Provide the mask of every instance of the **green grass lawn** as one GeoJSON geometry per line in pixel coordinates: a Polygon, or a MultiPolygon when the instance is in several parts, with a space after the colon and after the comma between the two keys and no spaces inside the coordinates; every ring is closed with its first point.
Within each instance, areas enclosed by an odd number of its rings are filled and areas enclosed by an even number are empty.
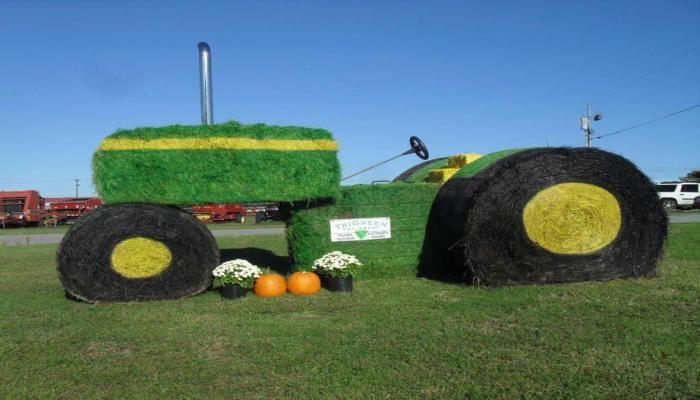
{"type": "Polygon", "coordinates": [[[259,223],[255,223],[254,217],[248,217],[244,223],[227,222],[207,223],[206,225],[210,230],[231,229],[254,229],[258,228],[279,227],[283,227],[285,226],[284,222],[276,221],[266,221],[259,223]]]}
{"type": "MultiPolygon", "coordinates": [[[[210,230],[233,229],[252,229],[272,227],[283,227],[286,225],[282,222],[276,221],[267,221],[256,224],[254,217],[248,217],[244,223],[226,222],[209,223],[205,224],[210,230]]],[[[5,229],[0,228],[0,236],[5,235],[23,235],[46,234],[63,234],[67,232],[71,225],[60,225],[53,227],[9,227],[5,229]]]]}
{"type": "MultiPolygon", "coordinates": [[[[700,386],[700,224],[676,224],[673,229],[658,278],[621,280],[609,282],[484,289],[415,278],[411,270],[365,271],[352,294],[321,293],[311,297],[286,296],[274,299],[251,297],[225,302],[214,291],[183,300],[144,303],[92,305],[66,300],[54,268],[55,246],[0,247],[0,399],[50,398],[59,399],[134,398],[142,399],[297,398],[369,399],[440,398],[644,399],[699,398],[700,386]]],[[[244,257],[281,271],[288,267],[284,235],[226,238],[220,241],[224,258],[244,257]]]]}

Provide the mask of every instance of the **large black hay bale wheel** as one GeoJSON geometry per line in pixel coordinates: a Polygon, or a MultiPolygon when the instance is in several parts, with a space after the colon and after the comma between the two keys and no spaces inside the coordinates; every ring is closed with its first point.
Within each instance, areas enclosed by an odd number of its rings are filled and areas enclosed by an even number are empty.
{"type": "Polygon", "coordinates": [[[465,280],[494,286],[524,283],[547,283],[603,280],[654,275],[667,233],[667,215],[660,206],[653,184],[629,160],[601,150],[588,148],[548,148],[522,151],[499,160],[472,176],[453,178],[441,188],[432,210],[428,228],[431,248],[425,249],[427,254],[440,254],[452,275],[461,275],[465,280]]]}
{"type": "Polygon", "coordinates": [[[211,285],[211,272],[219,263],[219,250],[214,238],[206,227],[189,214],[175,207],[146,204],[120,204],[105,206],[82,217],[65,236],[58,250],[57,265],[59,278],[68,293],[77,298],[90,302],[122,302],[180,298],[204,291],[211,285]]]}

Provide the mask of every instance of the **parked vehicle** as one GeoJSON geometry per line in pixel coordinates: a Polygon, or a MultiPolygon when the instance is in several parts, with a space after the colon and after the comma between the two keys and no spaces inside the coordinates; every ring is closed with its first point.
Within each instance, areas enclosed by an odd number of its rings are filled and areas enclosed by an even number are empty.
{"type": "Polygon", "coordinates": [[[210,204],[208,205],[195,205],[191,207],[192,214],[198,219],[203,222],[217,222],[234,221],[240,223],[245,223],[245,208],[240,204],[210,204]]]}
{"type": "Polygon", "coordinates": [[[13,226],[36,226],[48,215],[44,208],[45,200],[41,197],[37,191],[31,190],[25,191],[0,191],[0,227],[13,226]]]}
{"type": "Polygon", "coordinates": [[[693,208],[698,209],[700,209],[700,196],[699,196],[694,199],[693,208]]]}
{"type": "Polygon", "coordinates": [[[90,197],[88,198],[73,198],[51,199],[46,199],[46,205],[48,209],[49,218],[46,222],[47,225],[71,224],[81,216],[101,206],[102,206],[102,200],[96,197],[90,197]]]}
{"type": "Polygon", "coordinates": [[[280,215],[279,205],[276,203],[257,203],[253,204],[245,204],[246,212],[249,215],[255,215],[255,223],[260,223],[269,220],[278,220],[281,218],[280,215]]]}
{"type": "Polygon", "coordinates": [[[696,182],[668,181],[655,185],[663,208],[667,210],[673,210],[679,208],[693,207],[694,199],[700,195],[700,183],[696,182]]]}

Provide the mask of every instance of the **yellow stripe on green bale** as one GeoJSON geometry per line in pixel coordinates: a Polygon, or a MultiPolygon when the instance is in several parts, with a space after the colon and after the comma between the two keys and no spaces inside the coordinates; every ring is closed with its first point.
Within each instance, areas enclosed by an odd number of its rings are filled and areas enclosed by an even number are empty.
{"type": "Polygon", "coordinates": [[[267,150],[290,151],[338,151],[338,144],[333,140],[324,139],[308,140],[274,139],[266,139],[218,137],[193,138],[163,138],[155,139],[107,138],[102,141],[99,150],[105,151],[126,150],[204,150],[221,149],[244,150],[267,150]]]}
{"type": "Polygon", "coordinates": [[[137,279],[149,278],[158,275],[168,268],[172,259],[172,254],[168,247],[162,242],[152,239],[144,237],[132,237],[117,244],[112,252],[111,259],[112,268],[118,273],[126,278],[137,279]]]}
{"type": "Polygon", "coordinates": [[[617,200],[610,192],[596,185],[572,182],[553,185],[539,192],[526,204],[523,214],[523,221],[527,235],[534,242],[552,253],[573,255],[578,254],[590,254],[602,249],[611,243],[617,238],[622,222],[620,206],[617,200]]]}

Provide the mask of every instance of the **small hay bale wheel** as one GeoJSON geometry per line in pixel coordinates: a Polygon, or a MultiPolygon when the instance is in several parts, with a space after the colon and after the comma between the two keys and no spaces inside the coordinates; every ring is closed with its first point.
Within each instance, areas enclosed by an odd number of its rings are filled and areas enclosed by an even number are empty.
{"type": "Polygon", "coordinates": [[[59,277],[69,295],[90,302],[123,302],[180,298],[202,292],[211,285],[212,271],[219,263],[219,250],[214,238],[206,227],[189,214],[175,207],[146,204],[121,204],[104,206],[82,217],[65,236],[58,250],[57,265],[59,277]]]}
{"type": "Polygon", "coordinates": [[[522,151],[497,161],[470,178],[453,178],[441,188],[432,211],[430,233],[434,234],[443,252],[453,252],[450,256],[452,273],[461,273],[465,279],[493,286],[523,283],[547,283],[601,280],[654,275],[657,261],[661,254],[667,231],[667,216],[660,206],[653,184],[629,160],[601,150],[588,148],[548,148],[522,151]]]}

